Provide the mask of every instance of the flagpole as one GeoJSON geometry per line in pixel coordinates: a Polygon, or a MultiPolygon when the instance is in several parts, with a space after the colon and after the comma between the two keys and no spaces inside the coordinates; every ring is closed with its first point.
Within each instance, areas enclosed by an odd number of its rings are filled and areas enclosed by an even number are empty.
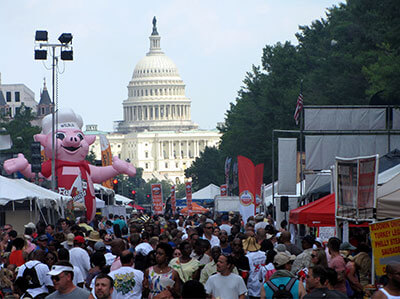
{"type": "MultiPolygon", "coordinates": [[[[300,198],[303,194],[303,188],[302,184],[303,176],[303,125],[304,113],[303,115],[304,108],[300,110],[300,198]]],[[[303,79],[301,79],[300,84],[300,94],[303,94],[303,79]]],[[[304,97],[303,96],[303,100],[304,102],[304,97]]],[[[304,103],[303,104],[304,107],[304,103]]]]}

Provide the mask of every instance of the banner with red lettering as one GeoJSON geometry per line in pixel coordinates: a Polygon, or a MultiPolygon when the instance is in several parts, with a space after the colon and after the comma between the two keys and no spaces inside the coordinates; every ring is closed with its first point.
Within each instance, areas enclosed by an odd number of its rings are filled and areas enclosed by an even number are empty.
{"type": "Polygon", "coordinates": [[[227,186],[228,185],[224,184],[220,186],[220,196],[227,196],[227,186]]]}
{"type": "Polygon", "coordinates": [[[171,186],[171,195],[170,193],[171,200],[171,204],[172,214],[175,214],[176,212],[176,198],[175,189],[175,185],[171,186]]]}
{"type": "Polygon", "coordinates": [[[255,167],[251,160],[243,156],[238,156],[238,166],[239,188],[239,210],[245,224],[248,218],[255,215],[255,181],[255,167]]]}
{"type": "MultiPolygon", "coordinates": [[[[110,144],[108,140],[105,135],[100,135],[100,140],[101,156],[102,166],[107,166],[112,165],[112,156],[110,144]]],[[[111,178],[101,183],[103,186],[112,189],[113,187],[112,179],[111,178]]]]}
{"type": "Polygon", "coordinates": [[[163,210],[162,193],[162,189],[161,184],[151,184],[151,191],[153,206],[153,210],[155,215],[163,214],[163,210]]]}
{"type": "Polygon", "coordinates": [[[255,201],[256,209],[259,209],[261,202],[262,204],[261,193],[261,187],[263,183],[263,178],[264,164],[262,163],[255,166],[255,201]]]}
{"type": "Polygon", "coordinates": [[[186,199],[188,210],[188,215],[192,215],[192,183],[190,182],[186,182],[185,185],[186,199]]]}

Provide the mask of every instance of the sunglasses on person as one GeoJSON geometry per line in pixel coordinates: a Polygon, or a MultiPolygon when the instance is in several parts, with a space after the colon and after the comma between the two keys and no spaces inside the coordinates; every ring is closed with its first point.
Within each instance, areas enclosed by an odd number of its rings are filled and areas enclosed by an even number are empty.
{"type": "Polygon", "coordinates": [[[204,228],[208,229],[212,229],[212,226],[207,226],[204,228]]]}
{"type": "Polygon", "coordinates": [[[55,276],[51,276],[51,279],[57,282],[61,280],[59,279],[63,278],[59,276],[63,273],[60,274],[55,276]]]}
{"type": "Polygon", "coordinates": [[[311,258],[315,258],[317,256],[315,254],[311,254],[311,258]]]}

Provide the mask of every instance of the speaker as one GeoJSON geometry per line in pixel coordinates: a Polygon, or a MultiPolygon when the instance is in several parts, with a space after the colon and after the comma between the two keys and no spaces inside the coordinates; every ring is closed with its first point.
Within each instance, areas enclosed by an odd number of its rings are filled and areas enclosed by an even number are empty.
{"type": "Polygon", "coordinates": [[[281,196],[280,199],[280,206],[281,212],[286,212],[290,209],[289,208],[288,196],[281,196]]]}

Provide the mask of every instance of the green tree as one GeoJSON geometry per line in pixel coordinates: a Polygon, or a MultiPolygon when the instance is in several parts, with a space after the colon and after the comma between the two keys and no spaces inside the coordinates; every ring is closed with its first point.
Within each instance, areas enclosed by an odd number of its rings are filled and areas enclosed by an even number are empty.
{"type": "Polygon", "coordinates": [[[185,170],[185,177],[192,177],[192,186],[194,192],[212,183],[219,185],[224,182],[224,166],[225,158],[220,150],[214,147],[206,147],[204,151],[199,155],[201,156],[195,159],[195,160],[189,168],[185,170]]]}
{"type": "Polygon", "coordinates": [[[4,127],[12,139],[13,145],[11,149],[2,151],[5,153],[15,153],[13,154],[22,153],[30,161],[31,152],[30,147],[32,142],[34,142],[33,135],[40,133],[41,129],[37,126],[34,126],[30,123],[35,119],[35,115],[32,113],[31,109],[26,107],[22,104],[19,110],[11,120],[5,119],[0,119],[0,127],[4,127]]]}

